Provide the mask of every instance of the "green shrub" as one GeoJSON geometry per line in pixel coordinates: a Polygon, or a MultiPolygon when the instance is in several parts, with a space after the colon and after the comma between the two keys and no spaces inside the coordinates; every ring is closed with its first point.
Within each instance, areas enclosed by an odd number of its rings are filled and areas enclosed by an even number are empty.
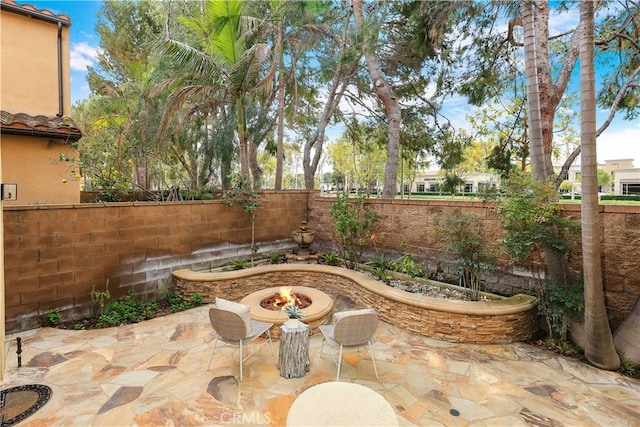
{"type": "Polygon", "coordinates": [[[584,311],[584,290],[582,284],[567,284],[548,281],[543,283],[543,286],[538,288],[538,313],[544,317],[551,337],[555,339],[566,341],[570,326],[572,320],[582,322],[584,311]]]}
{"type": "Polygon", "coordinates": [[[326,253],[322,254],[319,258],[320,263],[325,265],[336,266],[340,264],[341,260],[338,254],[336,253],[330,252],[332,253],[326,253]]]}
{"type": "Polygon", "coordinates": [[[250,263],[248,261],[244,260],[235,260],[230,263],[230,266],[231,270],[238,270],[245,269],[250,267],[250,263]]]}
{"type": "Polygon", "coordinates": [[[61,315],[59,311],[56,309],[48,309],[45,315],[47,325],[55,327],[57,325],[58,325],[61,319],[61,315]]]}
{"type": "Polygon", "coordinates": [[[198,294],[194,294],[189,300],[184,299],[182,296],[172,291],[167,291],[165,294],[165,298],[172,312],[177,312],[186,310],[202,305],[203,301],[202,296],[198,294]]]}
{"type": "Polygon", "coordinates": [[[381,253],[378,258],[368,262],[367,265],[371,267],[371,271],[375,278],[384,282],[385,284],[390,285],[393,276],[389,270],[393,270],[392,261],[387,260],[384,253],[381,253]]]}
{"type": "Polygon", "coordinates": [[[634,376],[638,369],[635,365],[629,362],[622,362],[620,366],[619,371],[623,374],[629,376],[634,376]]]}
{"type": "Polygon", "coordinates": [[[144,304],[140,301],[133,298],[131,290],[128,296],[118,301],[109,302],[104,311],[98,318],[98,325],[101,327],[109,327],[132,323],[136,323],[142,320],[148,319],[153,317],[158,308],[157,303],[153,302],[148,304],[144,304]]]}
{"type": "MultiPolygon", "coordinates": [[[[391,268],[395,271],[408,275],[413,278],[418,277],[425,277],[425,272],[421,265],[415,261],[414,255],[406,252],[395,260],[391,261],[391,268]]],[[[404,242],[403,247],[406,251],[406,245],[404,242]]]]}
{"type": "Polygon", "coordinates": [[[337,196],[336,200],[331,207],[331,213],[335,220],[335,226],[334,235],[341,257],[345,261],[347,268],[355,269],[360,260],[364,248],[368,243],[372,234],[375,225],[378,220],[377,214],[368,208],[364,203],[365,195],[359,194],[356,198],[351,201],[346,193],[342,193],[337,196]]]}
{"type": "Polygon", "coordinates": [[[271,253],[268,255],[269,263],[272,264],[280,264],[285,262],[286,258],[284,253],[282,252],[273,252],[275,253],[271,253]]]}
{"type": "Polygon", "coordinates": [[[470,296],[473,301],[479,300],[482,285],[481,276],[483,272],[493,269],[495,265],[495,257],[492,247],[486,241],[483,235],[482,226],[476,215],[467,215],[456,209],[451,215],[436,220],[436,233],[443,243],[443,253],[453,258],[454,262],[460,273],[461,285],[468,289],[470,296]]]}

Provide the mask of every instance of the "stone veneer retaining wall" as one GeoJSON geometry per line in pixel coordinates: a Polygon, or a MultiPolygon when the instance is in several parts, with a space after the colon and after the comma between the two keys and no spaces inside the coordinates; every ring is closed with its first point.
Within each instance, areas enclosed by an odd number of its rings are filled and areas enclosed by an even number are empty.
{"type": "Polygon", "coordinates": [[[196,272],[189,270],[178,270],[173,273],[176,283],[176,292],[186,297],[196,294],[202,295],[205,302],[213,302],[216,296],[238,301],[250,293],[273,286],[306,286],[318,289],[334,297],[349,298],[360,307],[374,307],[382,320],[406,330],[429,337],[454,342],[477,343],[507,343],[529,339],[537,332],[536,310],[531,296],[521,295],[494,301],[475,302],[443,300],[410,293],[385,285],[359,272],[337,267],[303,264],[284,264],[258,267],[243,270],[224,272],[196,272]]]}
{"type": "MultiPolygon", "coordinates": [[[[491,204],[478,201],[418,200],[397,199],[391,200],[369,199],[365,202],[377,213],[380,219],[376,229],[376,248],[379,253],[386,252],[388,257],[402,253],[404,242],[409,253],[415,254],[418,260],[427,264],[432,272],[441,267],[446,274],[447,266],[439,261],[442,243],[433,232],[436,220],[460,209],[466,214],[477,215],[488,242],[498,247],[502,245],[504,233],[491,204]]],[[[600,205],[602,244],[602,263],[605,303],[611,326],[615,330],[631,311],[640,295],[640,263],[637,258],[640,253],[640,205],[600,205]]],[[[499,270],[483,275],[489,291],[510,295],[520,293],[535,294],[533,282],[526,272],[513,269],[504,255],[501,255],[499,270]]],[[[320,249],[333,250],[333,232],[335,220],[331,215],[330,211],[334,198],[322,197],[317,192],[310,195],[309,204],[310,208],[309,227],[316,232],[316,244],[320,249]]],[[[579,233],[573,242],[573,250],[570,259],[571,267],[577,272],[582,271],[581,240],[579,233]]],[[[580,204],[562,204],[564,215],[580,222],[580,204]]],[[[370,252],[368,256],[377,257],[375,253],[370,252]]],[[[454,268],[450,277],[456,273],[454,268]]]]}

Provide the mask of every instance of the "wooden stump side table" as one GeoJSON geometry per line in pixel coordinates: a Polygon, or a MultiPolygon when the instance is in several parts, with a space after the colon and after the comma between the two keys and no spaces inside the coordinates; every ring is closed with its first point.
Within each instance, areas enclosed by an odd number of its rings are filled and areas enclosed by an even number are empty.
{"type": "Polygon", "coordinates": [[[294,378],[303,377],[309,370],[308,342],[309,326],[299,321],[297,328],[292,328],[285,323],[280,327],[281,331],[279,351],[278,366],[281,376],[285,378],[294,378]]]}

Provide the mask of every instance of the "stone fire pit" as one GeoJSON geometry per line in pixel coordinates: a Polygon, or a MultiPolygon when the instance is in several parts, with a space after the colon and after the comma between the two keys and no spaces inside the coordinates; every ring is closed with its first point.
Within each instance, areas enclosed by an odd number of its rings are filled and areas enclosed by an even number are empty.
{"type": "MultiPolygon", "coordinates": [[[[331,297],[325,293],[317,289],[303,286],[294,286],[290,289],[295,293],[304,295],[311,300],[311,304],[303,309],[304,317],[300,320],[309,326],[311,334],[315,333],[320,325],[326,323],[333,307],[333,301],[331,297]]],[[[274,339],[280,337],[280,326],[287,320],[287,316],[285,312],[280,310],[270,310],[261,306],[261,301],[279,292],[280,287],[271,287],[254,292],[241,299],[240,303],[251,306],[251,315],[252,319],[269,323],[275,323],[271,330],[271,334],[274,339]]]]}

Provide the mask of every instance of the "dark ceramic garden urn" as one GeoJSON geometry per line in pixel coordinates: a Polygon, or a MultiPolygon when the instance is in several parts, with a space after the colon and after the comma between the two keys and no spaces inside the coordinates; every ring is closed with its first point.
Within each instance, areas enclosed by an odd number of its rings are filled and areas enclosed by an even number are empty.
{"type": "Polygon", "coordinates": [[[307,228],[306,221],[302,221],[300,229],[293,231],[292,234],[294,241],[301,249],[308,248],[313,241],[315,236],[315,231],[312,231],[307,228]]]}

